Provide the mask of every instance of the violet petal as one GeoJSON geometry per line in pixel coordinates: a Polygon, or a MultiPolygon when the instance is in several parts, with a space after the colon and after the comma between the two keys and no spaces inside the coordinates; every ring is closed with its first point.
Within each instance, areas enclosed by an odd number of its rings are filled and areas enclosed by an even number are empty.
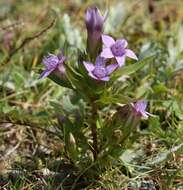
{"type": "Polygon", "coordinates": [[[141,112],[141,113],[144,118],[148,118],[148,114],[147,113],[149,112],[141,112]]]}
{"type": "Polygon", "coordinates": [[[109,76],[105,76],[107,77],[100,78],[100,80],[105,81],[109,81],[110,77],[109,79],[109,76]]]}
{"type": "Polygon", "coordinates": [[[111,37],[107,35],[102,35],[102,40],[105,46],[107,47],[111,47],[115,42],[115,40],[111,37]]]}
{"type": "Polygon", "coordinates": [[[118,40],[122,43],[120,44],[124,44],[123,45],[124,50],[128,45],[128,42],[124,39],[123,39],[118,40]]]}
{"type": "Polygon", "coordinates": [[[105,65],[106,59],[104,57],[98,56],[96,59],[95,64],[95,68],[97,66],[101,66],[105,67],[105,65]]]}
{"type": "Polygon", "coordinates": [[[39,79],[42,79],[46,77],[52,72],[53,72],[54,69],[49,69],[51,70],[47,70],[43,71],[39,77],[39,79]]]}
{"type": "Polygon", "coordinates": [[[94,65],[90,62],[83,61],[83,63],[87,71],[90,72],[93,70],[94,70],[95,66],[94,68],[94,65]]]}
{"type": "Polygon", "coordinates": [[[137,101],[134,105],[134,106],[136,109],[141,111],[145,111],[145,110],[147,106],[147,102],[143,100],[141,100],[137,101]]]}
{"type": "Polygon", "coordinates": [[[106,58],[113,58],[114,56],[112,53],[110,48],[104,48],[103,51],[102,51],[100,56],[106,58]]]}
{"type": "Polygon", "coordinates": [[[140,115],[141,116],[145,118],[148,118],[149,114],[150,115],[147,111],[146,113],[147,102],[143,100],[140,100],[135,103],[131,103],[131,104],[133,108],[135,113],[140,115]]]}
{"type": "Polygon", "coordinates": [[[137,56],[135,54],[132,50],[128,49],[125,50],[125,55],[133,59],[138,60],[137,56]]]}
{"type": "Polygon", "coordinates": [[[109,12],[110,11],[106,10],[103,17],[103,21],[105,22],[108,16],[109,12]]]}
{"type": "Polygon", "coordinates": [[[111,64],[106,67],[107,73],[107,75],[111,74],[113,71],[117,69],[118,65],[119,64],[111,64]]]}
{"type": "Polygon", "coordinates": [[[122,67],[125,63],[125,56],[121,56],[123,57],[115,57],[118,63],[119,67],[122,67]]]}
{"type": "Polygon", "coordinates": [[[99,79],[95,76],[94,76],[92,72],[89,72],[88,75],[94,79],[98,79],[97,80],[99,79]]]}

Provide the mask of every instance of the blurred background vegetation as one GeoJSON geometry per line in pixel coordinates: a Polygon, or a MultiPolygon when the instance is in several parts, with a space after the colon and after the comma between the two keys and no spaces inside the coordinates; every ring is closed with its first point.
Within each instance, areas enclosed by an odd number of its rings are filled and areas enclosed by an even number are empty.
{"type": "Polygon", "coordinates": [[[67,176],[63,171],[69,167],[66,163],[59,165],[60,154],[63,148],[63,144],[55,125],[57,105],[61,105],[66,109],[74,109],[69,99],[73,95],[70,91],[59,87],[48,79],[44,80],[38,80],[39,70],[42,66],[41,61],[44,55],[48,53],[57,53],[60,48],[65,48],[67,54],[76,60],[78,48],[85,50],[86,32],[84,22],[84,12],[88,6],[97,5],[102,12],[109,8],[109,16],[106,23],[104,32],[118,38],[125,37],[129,42],[130,48],[135,50],[139,58],[157,54],[155,61],[138,72],[124,82],[124,86],[133,98],[147,97],[149,105],[149,111],[158,117],[144,121],[140,127],[140,137],[134,145],[134,149],[130,149],[122,156],[122,163],[106,172],[97,181],[93,181],[84,189],[104,189],[108,190],[129,189],[146,189],[179,190],[183,189],[183,81],[183,0],[122,0],[105,1],[75,0],[0,0],[0,187],[7,189],[60,189],[64,188],[71,189],[74,182],[67,182],[67,176]]]}

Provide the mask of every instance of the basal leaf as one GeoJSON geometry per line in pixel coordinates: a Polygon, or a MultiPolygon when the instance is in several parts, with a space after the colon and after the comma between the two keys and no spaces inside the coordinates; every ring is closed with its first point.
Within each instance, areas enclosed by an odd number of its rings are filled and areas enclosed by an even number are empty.
{"type": "Polygon", "coordinates": [[[182,153],[183,147],[183,143],[182,143],[178,145],[173,147],[174,148],[172,148],[168,150],[164,150],[166,151],[157,154],[156,157],[153,158],[149,160],[148,159],[146,164],[152,166],[156,166],[157,164],[161,164],[161,163],[170,159],[172,155],[173,154],[177,153],[178,154],[182,153]]]}

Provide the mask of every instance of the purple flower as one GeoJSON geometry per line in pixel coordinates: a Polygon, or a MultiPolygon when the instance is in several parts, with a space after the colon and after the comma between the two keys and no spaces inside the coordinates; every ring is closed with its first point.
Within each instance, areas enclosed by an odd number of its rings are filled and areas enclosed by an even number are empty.
{"type": "Polygon", "coordinates": [[[111,64],[107,66],[105,65],[106,59],[101,57],[97,57],[95,64],[94,66],[91,62],[88,62],[84,61],[83,63],[85,67],[88,72],[88,75],[93,78],[97,80],[105,81],[109,81],[109,75],[119,66],[116,64],[111,64]]]}
{"type": "Polygon", "coordinates": [[[101,41],[101,37],[103,29],[103,25],[107,17],[107,11],[103,17],[97,7],[91,7],[86,10],[85,17],[85,21],[88,34],[88,40],[87,38],[88,44],[88,49],[91,54],[96,54],[96,51],[99,46],[98,46],[101,41]]]}
{"type": "Polygon", "coordinates": [[[118,63],[119,67],[123,66],[125,62],[125,58],[126,56],[136,60],[138,60],[137,56],[135,54],[132,50],[126,48],[128,44],[126,40],[124,39],[116,40],[116,41],[111,37],[107,35],[102,35],[102,40],[105,46],[105,47],[101,53],[101,55],[99,56],[106,58],[111,58],[115,57],[118,63]]]}
{"type": "Polygon", "coordinates": [[[149,118],[147,117],[151,114],[147,112],[146,113],[147,102],[143,100],[140,100],[135,103],[131,103],[132,108],[133,112],[135,115],[136,116],[140,117],[149,118]]]}
{"type": "Polygon", "coordinates": [[[64,64],[63,64],[66,59],[67,59],[62,53],[58,54],[58,56],[49,53],[48,56],[44,57],[43,60],[43,64],[44,64],[46,68],[41,74],[39,78],[41,79],[46,77],[51,74],[51,73],[55,71],[61,73],[61,74],[65,74],[65,69],[64,64]]]}

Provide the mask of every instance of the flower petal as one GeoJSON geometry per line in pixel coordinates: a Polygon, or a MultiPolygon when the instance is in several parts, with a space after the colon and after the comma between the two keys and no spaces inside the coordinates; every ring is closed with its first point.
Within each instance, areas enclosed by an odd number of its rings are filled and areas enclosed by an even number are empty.
{"type": "Polygon", "coordinates": [[[105,66],[106,59],[104,57],[98,56],[96,59],[95,63],[95,67],[98,66],[106,67],[105,66]]]}
{"type": "Polygon", "coordinates": [[[119,67],[122,67],[125,63],[125,56],[121,56],[123,57],[115,57],[118,63],[119,67]]]}
{"type": "Polygon", "coordinates": [[[120,42],[122,45],[124,49],[128,46],[128,42],[124,39],[121,39],[116,41],[120,41],[120,42]]]}
{"type": "Polygon", "coordinates": [[[143,112],[141,113],[145,112],[145,110],[147,106],[147,102],[144,100],[138,100],[134,105],[135,110],[138,112],[143,112]]]}
{"type": "Polygon", "coordinates": [[[90,20],[91,20],[92,12],[91,8],[88,8],[85,13],[85,20],[86,24],[89,24],[90,20]]]}
{"type": "Polygon", "coordinates": [[[118,65],[119,64],[111,64],[106,67],[107,73],[107,75],[111,74],[113,71],[117,69],[118,65]]]}
{"type": "Polygon", "coordinates": [[[57,67],[58,65],[59,60],[58,57],[53,54],[50,54],[49,52],[48,56],[44,57],[42,62],[46,67],[48,70],[52,69],[57,67]]]}
{"type": "Polygon", "coordinates": [[[98,79],[97,80],[99,79],[95,76],[94,76],[92,72],[89,72],[88,75],[94,79],[98,79]]]}
{"type": "Polygon", "coordinates": [[[143,117],[147,119],[149,116],[147,113],[149,112],[143,112],[141,113],[142,117],[143,117]]]}
{"type": "Polygon", "coordinates": [[[128,49],[125,50],[125,55],[133,59],[138,60],[137,56],[135,54],[132,50],[128,49]]]}
{"type": "Polygon", "coordinates": [[[42,79],[46,77],[52,72],[55,70],[53,69],[49,69],[51,70],[47,70],[43,71],[39,77],[39,79],[42,79]]]}
{"type": "Polygon", "coordinates": [[[113,58],[114,56],[112,53],[110,48],[104,48],[100,55],[101,57],[108,58],[113,58]]]}
{"type": "Polygon", "coordinates": [[[146,111],[147,103],[147,101],[143,100],[139,100],[135,103],[131,103],[131,105],[133,108],[134,114],[138,116],[143,117],[147,119],[151,114],[146,111]]]}
{"type": "Polygon", "coordinates": [[[108,81],[109,81],[110,77],[109,79],[109,76],[104,77],[97,80],[108,81]]]}
{"type": "Polygon", "coordinates": [[[145,112],[147,116],[156,117],[156,116],[148,112],[145,112]]]}
{"type": "Polygon", "coordinates": [[[94,68],[94,65],[90,62],[83,61],[83,63],[87,71],[90,72],[93,70],[94,70],[95,66],[94,68]]]}
{"type": "Polygon", "coordinates": [[[108,16],[109,12],[110,11],[106,10],[103,17],[104,22],[105,22],[108,16]]]}
{"type": "Polygon", "coordinates": [[[107,35],[102,35],[102,40],[105,46],[107,47],[111,47],[115,42],[115,40],[111,37],[107,35]]]}

